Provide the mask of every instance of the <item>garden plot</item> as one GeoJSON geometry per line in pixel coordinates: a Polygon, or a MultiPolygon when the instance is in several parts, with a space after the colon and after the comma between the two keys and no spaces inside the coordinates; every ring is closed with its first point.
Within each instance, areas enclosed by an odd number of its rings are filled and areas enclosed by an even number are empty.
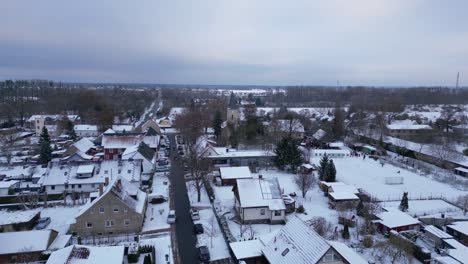
{"type": "MultiPolygon", "coordinates": [[[[349,157],[351,158],[333,159],[337,172],[337,180],[363,189],[367,192],[381,200],[399,200],[405,191],[409,192],[409,196],[410,200],[418,198],[439,197],[444,197],[448,199],[455,199],[460,196],[468,194],[468,192],[455,189],[449,185],[432,180],[428,178],[406,170],[387,164],[382,166],[380,162],[369,158],[363,159],[359,157],[349,157]],[[403,177],[403,184],[386,184],[386,178],[391,178],[394,177],[403,177]]],[[[319,164],[319,159],[311,159],[315,164],[319,164]]]]}
{"type": "MultiPolygon", "coordinates": [[[[144,238],[140,241],[140,245],[152,245],[155,247],[156,257],[155,263],[174,263],[173,258],[173,256],[171,246],[171,239],[169,235],[164,235],[166,236],[161,236],[154,238],[152,238],[148,239],[144,238]]],[[[143,263],[144,257],[140,256],[139,263],[143,263]]]]}
{"type": "MultiPolygon", "coordinates": [[[[461,214],[463,213],[461,209],[440,199],[435,200],[410,200],[409,203],[408,213],[413,216],[417,217],[421,216],[432,215],[442,213],[457,214],[461,214]]],[[[390,202],[386,202],[380,203],[384,207],[393,207],[398,208],[400,204],[400,201],[394,201],[390,202]]]]}

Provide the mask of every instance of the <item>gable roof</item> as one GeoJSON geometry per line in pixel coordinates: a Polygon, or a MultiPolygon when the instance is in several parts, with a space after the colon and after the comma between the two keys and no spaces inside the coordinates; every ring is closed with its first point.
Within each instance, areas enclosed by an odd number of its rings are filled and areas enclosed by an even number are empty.
{"type": "Polygon", "coordinates": [[[87,138],[82,138],[73,144],[74,147],[78,150],[84,153],[85,153],[94,147],[94,143],[90,140],[87,138]]]}
{"type": "Polygon", "coordinates": [[[389,228],[394,228],[404,226],[419,224],[418,220],[403,212],[395,208],[384,208],[385,211],[381,213],[376,215],[380,220],[376,220],[376,221],[389,228]]]}
{"type": "Polygon", "coordinates": [[[298,264],[313,264],[318,262],[330,248],[330,246],[325,240],[303,221],[296,217],[292,217],[287,223],[266,245],[262,250],[263,253],[269,263],[282,264],[287,264],[291,263],[298,264]]]}
{"type": "Polygon", "coordinates": [[[72,245],[57,251],[53,252],[47,261],[47,264],[89,264],[106,263],[117,264],[123,263],[124,259],[124,246],[90,246],[76,245],[72,245]]]}
{"type": "Polygon", "coordinates": [[[335,241],[328,241],[328,242],[337,253],[345,259],[348,263],[355,264],[368,264],[368,261],[365,260],[353,250],[343,243],[335,241]]]}
{"type": "Polygon", "coordinates": [[[130,158],[134,156],[134,154],[139,153],[146,159],[150,161],[152,160],[155,152],[145,143],[144,142],[140,142],[140,144],[129,147],[122,153],[122,159],[127,159],[127,157],[130,158]]]}
{"type": "Polygon", "coordinates": [[[54,230],[51,229],[47,230],[37,230],[14,232],[10,232],[0,233],[0,241],[8,241],[8,243],[3,243],[0,247],[0,255],[33,252],[38,252],[47,250],[49,246],[53,241],[51,241],[52,234],[56,233],[58,232],[54,230]]]}
{"type": "Polygon", "coordinates": [[[150,126],[147,130],[145,135],[148,136],[157,136],[158,134],[158,133],[154,128],[150,126]]]}

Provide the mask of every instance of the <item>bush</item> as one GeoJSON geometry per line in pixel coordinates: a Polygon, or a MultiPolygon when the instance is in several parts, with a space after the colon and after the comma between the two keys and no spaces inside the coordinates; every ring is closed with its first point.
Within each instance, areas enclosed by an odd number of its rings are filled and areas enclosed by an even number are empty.
{"type": "Polygon", "coordinates": [[[305,211],[305,210],[303,206],[304,205],[300,205],[300,206],[296,208],[296,212],[299,213],[304,213],[305,211]]]}
{"type": "Polygon", "coordinates": [[[127,258],[129,263],[137,263],[139,259],[140,254],[139,252],[136,254],[128,254],[127,258]]]}
{"type": "Polygon", "coordinates": [[[371,248],[373,245],[373,236],[369,235],[366,235],[363,240],[363,244],[365,248],[371,248]]]}

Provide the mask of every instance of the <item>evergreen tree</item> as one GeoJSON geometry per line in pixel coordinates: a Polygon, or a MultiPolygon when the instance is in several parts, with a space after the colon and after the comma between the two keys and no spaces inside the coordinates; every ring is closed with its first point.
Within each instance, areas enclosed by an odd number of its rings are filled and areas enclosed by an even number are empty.
{"type": "Polygon", "coordinates": [[[73,127],[69,132],[69,135],[72,140],[76,140],[77,138],[76,132],[75,131],[73,127]]]}
{"type": "Polygon", "coordinates": [[[356,211],[357,215],[360,216],[365,216],[367,215],[367,211],[362,200],[360,200],[357,206],[356,211]]]}
{"type": "Polygon", "coordinates": [[[408,211],[409,206],[408,203],[408,192],[404,192],[403,195],[401,202],[399,206],[399,209],[404,212],[408,211]]]}
{"type": "Polygon", "coordinates": [[[230,95],[228,107],[232,109],[237,108],[237,100],[233,92],[232,91],[230,95]]]}
{"type": "Polygon", "coordinates": [[[258,96],[255,100],[255,105],[258,107],[262,106],[262,102],[260,98],[258,96]]]}
{"type": "Polygon", "coordinates": [[[144,262],[142,263],[147,264],[152,264],[151,258],[150,255],[146,255],[144,258],[144,262]]]}
{"type": "Polygon", "coordinates": [[[50,145],[50,139],[48,131],[46,127],[44,126],[41,132],[39,142],[40,150],[40,154],[39,161],[41,164],[45,164],[51,160],[52,156],[52,149],[50,145]]]}
{"type": "Polygon", "coordinates": [[[329,160],[327,155],[325,155],[321,158],[320,163],[318,170],[319,178],[321,181],[325,181],[327,177],[328,167],[329,160]]]}
{"type": "Polygon", "coordinates": [[[327,182],[335,182],[336,180],[336,170],[335,166],[333,162],[333,160],[330,160],[327,166],[326,178],[325,178],[327,182]]]}
{"type": "Polygon", "coordinates": [[[349,229],[348,225],[346,224],[345,223],[344,228],[342,232],[342,238],[344,239],[348,239],[350,238],[349,229]]]}
{"type": "Polygon", "coordinates": [[[276,156],[275,157],[274,162],[277,167],[281,169],[285,168],[288,164],[294,172],[298,166],[302,163],[302,157],[297,145],[295,143],[293,139],[289,137],[284,137],[277,145],[275,151],[276,156]]]}
{"type": "Polygon", "coordinates": [[[221,135],[222,129],[222,124],[223,120],[222,119],[222,115],[220,111],[216,111],[214,117],[212,126],[213,126],[214,131],[214,135],[217,137],[219,137],[221,135]]]}

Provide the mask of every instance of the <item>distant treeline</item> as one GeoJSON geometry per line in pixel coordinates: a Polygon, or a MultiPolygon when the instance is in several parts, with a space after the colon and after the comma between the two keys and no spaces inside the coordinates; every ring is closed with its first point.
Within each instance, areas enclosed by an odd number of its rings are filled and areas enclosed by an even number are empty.
{"type": "Polygon", "coordinates": [[[15,81],[7,80],[0,82],[0,119],[4,122],[12,122],[22,126],[26,118],[33,114],[61,114],[67,112],[72,112],[80,115],[83,121],[96,124],[105,123],[105,126],[112,122],[113,115],[118,115],[138,117],[142,114],[144,110],[157,96],[157,90],[153,89],[135,89],[135,87],[130,88],[123,85],[114,85],[110,87],[99,87],[95,86],[57,83],[50,81],[15,81]]]}

